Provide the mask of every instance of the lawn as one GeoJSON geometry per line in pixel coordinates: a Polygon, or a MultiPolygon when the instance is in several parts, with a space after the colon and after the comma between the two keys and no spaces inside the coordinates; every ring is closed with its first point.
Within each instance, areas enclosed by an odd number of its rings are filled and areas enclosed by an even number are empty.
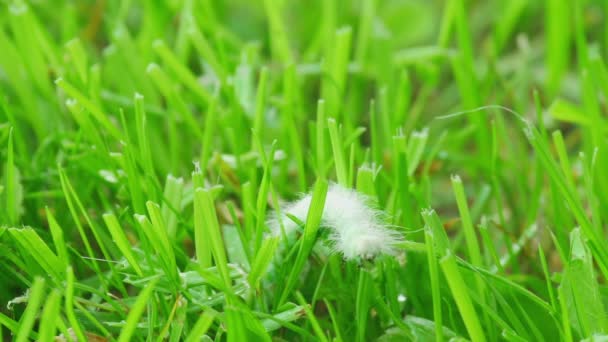
{"type": "Polygon", "coordinates": [[[608,109],[608,1],[599,0],[425,0],[178,0],[0,1],[0,341],[450,341],[608,341],[608,216],[608,109]]]}

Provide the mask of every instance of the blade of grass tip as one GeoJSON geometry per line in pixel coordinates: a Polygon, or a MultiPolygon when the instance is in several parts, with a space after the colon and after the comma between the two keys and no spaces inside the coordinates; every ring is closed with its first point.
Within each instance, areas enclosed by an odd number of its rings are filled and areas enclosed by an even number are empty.
{"type": "Polygon", "coordinates": [[[305,312],[312,326],[314,332],[318,339],[323,342],[329,342],[322,329],[317,319],[314,314],[310,309],[310,306],[298,290],[295,294],[299,304],[301,305],[305,312]]]}
{"type": "MultiPolygon", "coordinates": [[[[180,313],[184,313],[184,309],[187,309],[187,301],[181,295],[177,295],[171,310],[168,316],[164,325],[158,334],[157,342],[162,342],[166,340],[170,328],[174,328],[178,323],[180,313]]],[[[175,329],[171,329],[171,332],[168,339],[171,342],[175,340],[175,329]]]]}
{"type": "Polygon", "coordinates": [[[345,136],[343,140],[343,145],[345,146],[349,146],[351,149],[354,145],[357,149],[357,150],[361,149],[361,146],[360,146],[358,141],[367,130],[367,128],[366,127],[358,126],[360,127],[353,128],[350,130],[350,134],[345,136]]]}
{"type": "Polygon", "coordinates": [[[410,177],[412,176],[418,167],[422,158],[428,139],[428,128],[425,128],[420,131],[416,131],[411,133],[407,142],[408,169],[407,172],[410,177]]]}
{"type": "Polygon", "coordinates": [[[433,240],[435,243],[435,250],[436,254],[439,258],[439,264],[447,281],[453,297],[472,341],[485,341],[485,335],[481,326],[477,313],[476,313],[466,285],[458,268],[455,256],[451,252],[448,239],[441,222],[436,213],[432,210],[424,210],[422,214],[424,221],[432,233],[433,240]]]}
{"type": "Polygon", "coordinates": [[[275,139],[272,143],[269,157],[267,158],[261,144],[260,137],[254,133],[254,138],[258,143],[258,152],[262,157],[264,164],[264,171],[260,186],[256,203],[256,222],[254,246],[254,255],[257,254],[262,242],[265,227],[267,206],[269,193],[272,186],[271,182],[272,176],[272,167],[274,163],[275,152],[276,150],[277,142],[275,139]]]}
{"type": "Polygon", "coordinates": [[[210,309],[209,309],[202,314],[197,320],[187,337],[186,336],[185,342],[193,342],[200,341],[203,336],[208,330],[211,326],[217,314],[218,313],[210,309]]]}
{"type": "Polygon", "coordinates": [[[440,289],[438,268],[436,252],[435,251],[435,243],[433,239],[433,234],[430,227],[426,225],[425,230],[425,239],[430,278],[433,307],[433,315],[435,330],[435,340],[439,342],[443,341],[443,322],[441,304],[442,302],[440,289]]]}
{"type": "Polygon", "coordinates": [[[114,242],[125,258],[134,269],[137,274],[141,277],[143,276],[143,272],[137,260],[132,252],[132,247],[127,238],[122,227],[113,213],[107,213],[103,215],[103,219],[111,235],[114,242]]]}
{"type": "Polygon", "coordinates": [[[328,128],[330,136],[333,155],[338,183],[339,184],[349,189],[347,170],[346,163],[342,141],[338,127],[335,119],[330,117],[327,121],[328,128]]]}
{"type": "Polygon", "coordinates": [[[131,307],[124,326],[123,327],[118,338],[118,342],[126,342],[131,341],[137,327],[139,321],[144,311],[149,300],[152,295],[158,279],[154,279],[141,291],[134,303],[131,307]]]}
{"type": "Polygon", "coordinates": [[[170,241],[160,208],[155,202],[147,201],[146,206],[155,235],[161,249],[157,251],[162,254],[159,256],[164,259],[170,273],[168,274],[175,283],[176,286],[179,287],[179,280],[178,269],[176,265],[175,253],[173,249],[173,246],[170,241]]]}
{"type": "Polygon", "coordinates": [[[107,158],[108,151],[107,146],[103,140],[102,136],[101,127],[95,122],[91,118],[88,111],[75,100],[70,98],[65,101],[65,106],[68,110],[78,125],[82,133],[83,139],[90,140],[96,147],[94,148],[99,148],[99,156],[103,158],[107,158]]]}
{"type": "Polygon", "coordinates": [[[46,302],[40,318],[40,326],[39,330],[38,339],[41,342],[51,342],[55,341],[56,333],[56,326],[60,312],[60,305],[61,295],[58,289],[53,289],[50,294],[46,299],[46,302]]]}
{"type": "Polygon", "coordinates": [[[58,257],[54,254],[50,248],[46,243],[33,229],[28,227],[29,228],[8,228],[9,233],[20,247],[22,252],[31,255],[40,267],[50,275],[52,279],[58,282],[63,278],[63,273],[61,268],[61,264],[58,257]]]}
{"type": "Polygon", "coordinates": [[[366,165],[362,165],[357,171],[357,179],[356,183],[357,183],[356,187],[357,191],[368,196],[370,198],[376,203],[378,201],[375,188],[375,177],[374,170],[366,165]]]}
{"type": "Polygon", "coordinates": [[[128,131],[126,118],[122,109],[120,109],[120,114],[122,125],[126,133],[125,136],[125,140],[123,146],[123,153],[117,157],[122,165],[127,177],[127,187],[129,191],[132,206],[134,211],[138,213],[143,213],[145,209],[144,202],[145,204],[145,188],[148,186],[141,186],[149,183],[141,183],[141,174],[136,164],[137,154],[134,144],[131,143],[131,139],[128,131]]]}
{"type": "Polygon", "coordinates": [[[204,223],[204,237],[209,239],[212,254],[225,287],[230,289],[231,285],[231,279],[229,274],[227,258],[221,231],[217,216],[213,199],[210,190],[206,189],[198,188],[195,191],[195,198],[198,197],[198,202],[202,211],[201,216],[204,223]]]}
{"type": "Polygon", "coordinates": [[[49,227],[55,247],[57,254],[61,264],[62,270],[67,268],[69,264],[69,257],[64,237],[63,230],[59,225],[56,220],[54,216],[47,206],[45,207],[45,211],[49,227]]]}
{"type": "Polygon", "coordinates": [[[260,281],[268,269],[269,266],[272,261],[277,247],[279,243],[279,237],[273,238],[268,238],[264,240],[260,248],[257,252],[255,258],[248,276],[248,281],[251,287],[255,289],[258,289],[260,281]]]}
{"type": "Polygon", "coordinates": [[[30,337],[33,333],[32,329],[41,304],[43,299],[45,283],[44,278],[36,278],[33,283],[33,284],[28,293],[27,300],[28,304],[19,322],[19,328],[15,336],[15,342],[24,342],[29,341],[30,337]]]}
{"type": "Polygon", "coordinates": [[[75,280],[72,266],[68,266],[66,273],[66,284],[64,296],[65,296],[65,313],[69,323],[78,341],[88,341],[84,334],[80,325],[80,323],[76,316],[74,308],[74,290],[75,280]]]}
{"type": "Polygon", "coordinates": [[[285,302],[295,286],[306,261],[316,241],[317,234],[324,209],[328,186],[328,182],[323,179],[318,179],[314,187],[310,206],[307,215],[304,231],[295,261],[290,273],[287,279],[278,303],[276,307],[280,307],[285,302]]]}
{"type": "MultiPolygon", "coordinates": [[[[138,214],[134,214],[134,219],[139,225],[139,231],[143,233],[142,236],[146,240],[150,250],[144,249],[148,262],[152,262],[151,255],[153,254],[157,256],[157,260],[154,263],[158,262],[158,264],[163,270],[167,276],[171,276],[172,281],[177,281],[177,270],[172,267],[165,249],[164,245],[161,241],[162,238],[158,236],[157,230],[147,216],[138,214]]],[[[177,283],[173,284],[177,286],[177,283]]]]}
{"type": "Polygon", "coordinates": [[[421,213],[422,216],[426,225],[430,230],[432,234],[434,245],[434,249],[437,256],[442,256],[446,254],[450,247],[449,240],[441,222],[438,216],[433,209],[424,209],[421,213]]]}
{"type": "Polygon", "coordinates": [[[101,108],[94,103],[72,85],[66,81],[62,78],[60,78],[55,81],[55,84],[61,88],[71,97],[75,99],[87,110],[91,113],[96,120],[100,123],[109,134],[113,138],[117,141],[119,141],[123,139],[122,133],[113,125],[108,116],[108,115],[103,112],[101,108]]]}

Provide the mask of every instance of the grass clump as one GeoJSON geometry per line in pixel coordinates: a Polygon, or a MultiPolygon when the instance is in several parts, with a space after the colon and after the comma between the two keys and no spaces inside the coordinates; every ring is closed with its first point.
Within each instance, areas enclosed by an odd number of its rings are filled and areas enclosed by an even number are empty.
{"type": "Polygon", "coordinates": [[[51,2],[2,1],[0,14],[0,340],[205,341],[354,341],[383,340],[562,341],[605,339],[608,334],[606,215],[608,204],[606,117],[608,32],[605,24],[608,7],[601,1],[379,1],[265,1],[258,5],[245,1],[114,1],[80,2],[58,0],[51,2]]]}

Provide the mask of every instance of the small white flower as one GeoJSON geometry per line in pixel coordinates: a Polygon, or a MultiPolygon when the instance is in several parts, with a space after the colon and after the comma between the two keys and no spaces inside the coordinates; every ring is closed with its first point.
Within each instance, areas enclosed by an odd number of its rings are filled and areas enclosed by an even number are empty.
{"type": "MultiPolygon", "coordinates": [[[[395,254],[395,245],[401,241],[400,233],[390,229],[382,222],[385,215],[382,211],[372,208],[370,198],[351,189],[347,189],[337,184],[332,184],[328,189],[321,223],[321,227],[329,230],[328,239],[333,250],[342,254],[345,259],[354,259],[358,257],[368,258],[381,254],[395,254]]],[[[300,199],[282,207],[280,217],[276,216],[269,221],[272,236],[284,236],[290,241],[296,238],[296,232],[300,226],[286,215],[291,215],[304,223],[311,203],[311,194],[307,194],[300,199]],[[284,230],[282,232],[281,223],[284,230]]]]}

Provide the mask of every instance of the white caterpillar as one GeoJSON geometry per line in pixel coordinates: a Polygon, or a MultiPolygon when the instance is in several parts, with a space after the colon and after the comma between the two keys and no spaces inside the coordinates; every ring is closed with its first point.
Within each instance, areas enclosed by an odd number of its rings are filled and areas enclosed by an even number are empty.
{"type": "MultiPolygon", "coordinates": [[[[331,184],[327,193],[321,224],[321,228],[329,230],[327,238],[332,251],[341,253],[345,259],[350,260],[357,258],[370,258],[382,254],[395,254],[397,244],[402,240],[399,233],[390,229],[383,223],[383,219],[386,215],[381,211],[373,208],[368,197],[354,190],[345,188],[337,184],[331,184]]],[[[281,227],[281,221],[288,244],[293,243],[297,237],[297,232],[301,227],[285,214],[290,214],[304,223],[311,203],[311,194],[307,194],[297,201],[289,203],[282,208],[280,216],[276,215],[268,221],[272,236],[284,236],[281,227]]]]}

